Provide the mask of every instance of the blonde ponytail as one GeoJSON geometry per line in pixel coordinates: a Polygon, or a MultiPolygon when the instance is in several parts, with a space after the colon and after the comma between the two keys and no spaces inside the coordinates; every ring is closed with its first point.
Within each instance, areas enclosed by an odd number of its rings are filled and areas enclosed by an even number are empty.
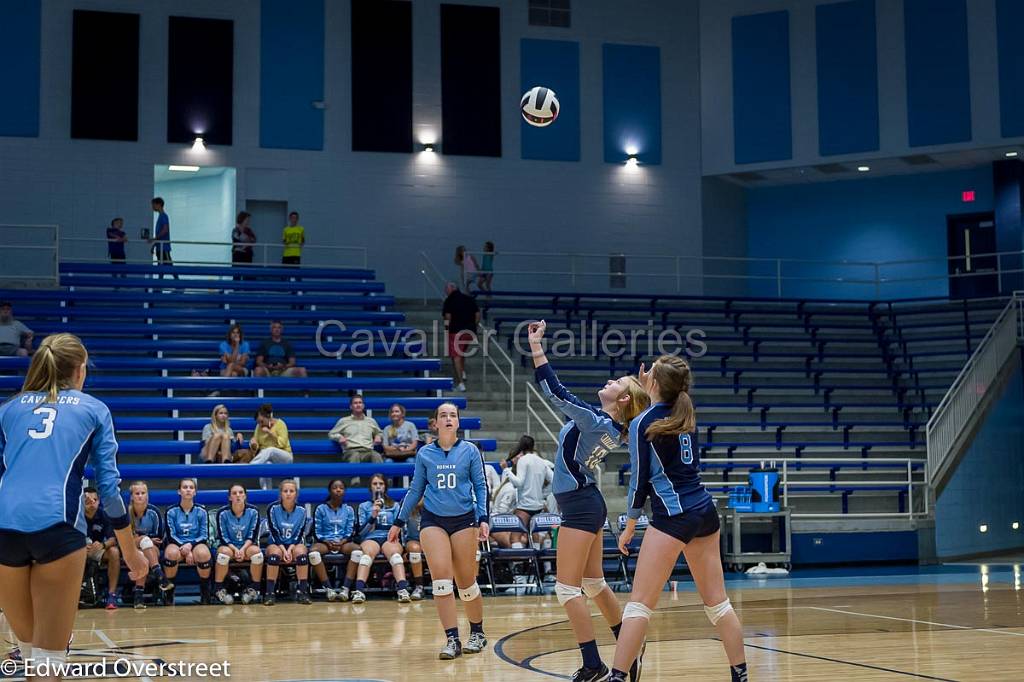
{"type": "Polygon", "coordinates": [[[644,434],[650,441],[659,436],[674,436],[693,432],[696,428],[696,417],[695,410],[690,394],[692,375],[689,365],[682,359],[677,356],[664,355],[653,364],[651,371],[653,378],[657,383],[662,399],[671,405],[671,411],[669,415],[651,424],[644,434]]]}
{"type": "Polygon", "coordinates": [[[60,390],[70,388],[74,377],[79,368],[86,363],[88,357],[86,349],[78,337],[67,333],[49,335],[42,342],[33,357],[22,387],[22,392],[46,392],[48,403],[55,403],[58,399],[60,390]]]}

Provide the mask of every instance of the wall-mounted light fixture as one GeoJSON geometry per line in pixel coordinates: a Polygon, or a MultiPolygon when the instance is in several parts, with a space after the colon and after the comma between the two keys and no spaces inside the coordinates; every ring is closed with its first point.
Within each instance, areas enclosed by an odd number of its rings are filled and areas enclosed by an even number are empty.
{"type": "Polygon", "coordinates": [[[197,152],[201,152],[206,151],[206,146],[204,141],[201,136],[197,136],[194,140],[192,147],[192,151],[197,152]]]}

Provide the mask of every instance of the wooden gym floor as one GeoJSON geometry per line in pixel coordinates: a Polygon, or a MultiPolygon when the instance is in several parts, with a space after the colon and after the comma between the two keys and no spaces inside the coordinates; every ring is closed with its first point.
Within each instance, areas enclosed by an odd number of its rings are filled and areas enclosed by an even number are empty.
{"type": "MultiPolygon", "coordinates": [[[[117,611],[87,610],[78,614],[72,660],[81,662],[122,657],[145,661],[229,662],[233,680],[497,680],[501,682],[569,678],[581,660],[569,627],[554,595],[486,598],[485,621],[489,644],[485,653],[450,661],[436,660],[443,636],[431,600],[404,606],[378,597],[360,606],[319,602],[307,607],[279,602],[277,606],[177,606],[136,611],[123,607],[117,611]]],[[[750,679],[756,681],[1024,680],[1024,603],[1019,566],[947,567],[874,575],[862,568],[820,577],[798,571],[791,579],[730,579],[729,593],[745,627],[750,679]]],[[[679,592],[665,592],[652,622],[643,680],[729,681],[725,658],[690,583],[679,583],[679,592]]],[[[602,656],[611,663],[614,640],[595,609],[595,621],[602,656]]],[[[468,627],[460,609],[460,625],[465,639],[468,627]]]]}

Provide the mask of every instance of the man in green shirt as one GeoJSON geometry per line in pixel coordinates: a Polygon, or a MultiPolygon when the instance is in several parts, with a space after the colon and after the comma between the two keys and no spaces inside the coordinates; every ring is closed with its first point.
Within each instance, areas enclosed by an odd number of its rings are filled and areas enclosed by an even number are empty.
{"type": "Polygon", "coordinates": [[[374,418],[365,415],[365,404],[362,396],[354,395],[350,401],[351,414],[338,420],[327,436],[340,447],[346,462],[352,463],[371,462],[380,464],[383,460],[381,454],[374,450],[374,445],[382,443],[382,431],[374,418]]]}

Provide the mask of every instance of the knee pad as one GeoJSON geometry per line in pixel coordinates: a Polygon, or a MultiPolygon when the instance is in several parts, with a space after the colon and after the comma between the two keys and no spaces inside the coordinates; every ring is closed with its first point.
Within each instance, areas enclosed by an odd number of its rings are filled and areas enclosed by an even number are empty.
{"type": "Polygon", "coordinates": [[[389,559],[389,563],[394,567],[405,564],[401,554],[396,552],[396,553],[392,554],[389,559]]]}
{"type": "Polygon", "coordinates": [[[272,554],[267,557],[267,561],[268,565],[275,566],[280,565],[281,561],[281,556],[274,554],[272,554]]]}
{"type": "Polygon", "coordinates": [[[208,560],[209,561],[197,562],[196,564],[197,568],[205,570],[211,568],[212,562],[208,560]]]}
{"type": "Polygon", "coordinates": [[[307,554],[303,554],[295,557],[295,564],[298,566],[304,566],[309,564],[309,558],[307,554]]]}
{"type": "Polygon", "coordinates": [[[628,602],[624,608],[622,618],[624,620],[628,618],[642,618],[648,621],[653,611],[645,605],[639,602],[628,602]]]}
{"type": "Polygon", "coordinates": [[[556,582],[555,587],[555,593],[560,605],[564,605],[573,599],[578,598],[583,596],[583,590],[578,586],[572,586],[560,582],[556,582]]]}
{"type": "Polygon", "coordinates": [[[468,602],[478,598],[481,594],[478,583],[475,581],[472,585],[465,589],[459,589],[459,596],[462,601],[468,602]]]}
{"type": "Polygon", "coordinates": [[[599,595],[607,585],[606,581],[603,577],[599,578],[590,578],[584,577],[582,580],[582,592],[589,598],[593,599],[599,595]]]}
{"type": "Polygon", "coordinates": [[[349,561],[355,564],[359,564],[364,554],[362,551],[357,549],[358,550],[353,550],[349,558],[349,561]]]}
{"type": "Polygon", "coordinates": [[[258,553],[253,555],[250,559],[251,565],[255,566],[264,564],[265,556],[262,552],[258,553]]]}
{"type": "Polygon", "coordinates": [[[727,614],[733,610],[730,600],[727,597],[726,600],[715,606],[704,606],[704,610],[706,614],[713,626],[727,614]]]}
{"type": "Polygon", "coordinates": [[[160,563],[166,568],[176,567],[178,565],[178,561],[170,560],[166,556],[162,558],[160,563]]]}
{"type": "Polygon", "coordinates": [[[418,552],[409,552],[409,560],[410,564],[418,564],[422,562],[422,553],[418,552]]]}
{"type": "Polygon", "coordinates": [[[216,560],[217,565],[222,566],[228,566],[231,561],[231,556],[223,553],[218,552],[216,560]]]}
{"type": "Polygon", "coordinates": [[[322,556],[320,552],[315,551],[311,551],[308,555],[308,561],[310,565],[316,566],[322,563],[322,556]]]}
{"type": "Polygon", "coordinates": [[[432,592],[435,597],[442,596],[452,595],[454,590],[454,584],[453,580],[440,579],[440,580],[432,580],[432,592]]]}
{"type": "Polygon", "coordinates": [[[359,562],[358,562],[360,566],[364,566],[368,567],[372,566],[374,558],[371,556],[364,553],[360,557],[359,562]]]}
{"type": "Polygon", "coordinates": [[[475,560],[478,564],[479,563],[482,556],[481,550],[477,549],[475,555],[475,560]]]}
{"type": "Polygon", "coordinates": [[[147,536],[143,536],[139,542],[139,546],[141,550],[145,550],[153,548],[154,544],[151,539],[147,536]]]}

